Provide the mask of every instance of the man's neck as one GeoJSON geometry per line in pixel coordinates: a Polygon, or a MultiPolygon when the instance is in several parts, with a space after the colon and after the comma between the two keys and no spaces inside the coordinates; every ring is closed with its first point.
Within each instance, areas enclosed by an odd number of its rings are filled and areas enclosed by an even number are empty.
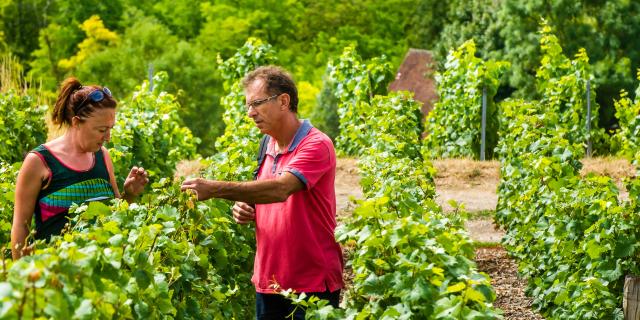
{"type": "Polygon", "coordinates": [[[276,149],[277,153],[281,153],[285,151],[293,139],[297,131],[301,125],[301,121],[297,118],[295,114],[290,115],[292,116],[286,118],[285,122],[283,124],[282,129],[278,134],[274,134],[273,138],[275,139],[276,143],[276,149]]]}

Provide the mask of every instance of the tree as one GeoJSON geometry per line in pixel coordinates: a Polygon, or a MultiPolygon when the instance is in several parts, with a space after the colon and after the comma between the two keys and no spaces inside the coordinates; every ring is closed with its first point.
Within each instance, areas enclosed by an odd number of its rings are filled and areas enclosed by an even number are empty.
{"type": "Polygon", "coordinates": [[[58,62],[58,66],[65,71],[73,70],[76,66],[81,64],[94,53],[98,52],[105,47],[116,44],[119,38],[118,38],[117,34],[105,28],[103,23],[99,16],[94,15],[81,24],[81,29],[85,32],[87,36],[78,46],[78,51],[75,55],[68,59],[63,59],[58,62]]]}
{"type": "Polygon", "coordinates": [[[204,55],[198,47],[171,34],[170,30],[153,17],[144,16],[138,10],[128,18],[134,21],[123,33],[117,45],[105,48],[87,58],[76,70],[77,75],[84,81],[102,83],[109,86],[117,96],[124,97],[133,90],[139,81],[146,78],[149,66],[153,65],[154,71],[166,71],[171,81],[167,86],[167,91],[176,95],[181,106],[180,116],[195,135],[203,138],[199,151],[206,154],[213,152],[213,142],[225,127],[220,120],[221,112],[219,105],[219,98],[221,90],[221,82],[215,71],[214,57],[204,55]]]}

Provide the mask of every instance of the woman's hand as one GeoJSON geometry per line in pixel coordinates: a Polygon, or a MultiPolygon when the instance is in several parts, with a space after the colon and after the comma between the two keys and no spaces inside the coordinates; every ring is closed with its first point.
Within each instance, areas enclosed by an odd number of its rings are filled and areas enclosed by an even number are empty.
{"type": "Polygon", "coordinates": [[[141,194],[144,190],[145,185],[149,182],[148,175],[143,167],[139,167],[134,166],[131,170],[124,183],[124,190],[125,194],[124,197],[131,199],[136,197],[141,194]]]}

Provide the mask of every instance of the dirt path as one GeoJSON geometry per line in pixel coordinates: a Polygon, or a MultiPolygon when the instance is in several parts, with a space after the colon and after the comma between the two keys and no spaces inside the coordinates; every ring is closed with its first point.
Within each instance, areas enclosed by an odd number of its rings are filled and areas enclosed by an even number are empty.
{"type": "MultiPolygon", "coordinates": [[[[499,161],[487,161],[483,162],[463,159],[453,159],[449,160],[437,160],[432,162],[437,171],[436,184],[437,201],[446,212],[452,209],[448,203],[450,199],[464,203],[467,211],[471,212],[489,210],[495,210],[497,202],[497,189],[499,182],[499,161]]],[[[628,199],[628,194],[623,185],[622,180],[635,174],[635,168],[625,159],[605,157],[606,158],[590,158],[582,160],[583,166],[581,172],[583,176],[592,173],[611,177],[620,190],[620,199],[628,199]]]]}
{"type": "MultiPolygon", "coordinates": [[[[502,230],[496,229],[493,224],[492,213],[495,209],[497,201],[496,191],[499,180],[499,162],[482,162],[467,160],[441,160],[433,163],[438,172],[435,180],[436,188],[436,202],[442,206],[445,211],[452,211],[449,201],[453,200],[464,204],[465,209],[470,212],[486,211],[488,215],[467,221],[466,227],[474,241],[485,242],[499,242],[504,234],[502,230]]],[[[348,158],[340,158],[337,162],[335,183],[338,213],[339,218],[350,214],[353,209],[353,205],[350,199],[362,199],[363,195],[359,185],[359,180],[357,165],[357,160],[348,158]]]]}
{"type": "Polygon", "coordinates": [[[489,161],[483,162],[461,159],[456,159],[452,160],[437,160],[432,162],[437,171],[435,182],[436,188],[437,201],[445,211],[450,211],[452,208],[448,201],[454,200],[459,203],[463,203],[466,210],[472,212],[490,210],[495,210],[497,199],[496,189],[499,182],[499,163],[496,161],[489,161]]]}
{"type": "Polygon", "coordinates": [[[357,160],[350,158],[338,158],[336,165],[336,176],[335,185],[337,214],[339,218],[349,214],[353,209],[353,205],[350,199],[363,199],[363,194],[360,185],[360,179],[357,166],[357,160]]]}
{"type": "Polygon", "coordinates": [[[453,159],[451,160],[437,160],[432,163],[437,171],[435,180],[436,190],[436,201],[445,211],[452,211],[452,206],[448,203],[452,200],[462,204],[465,210],[469,212],[486,212],[485,216],[467,220],[465,226],[472,240],[485,243],[499,243],[505,232],[494,226],[492,217],[497,203],[497,188],[499,181],[499,161],[488,161],[482,162],[463,159],[453,159]]]}
{"type": "Polygon", "coordinates": [[[487,273],[491,278],[491,283],[496,292],[497,297],[494,306],[503,310],[503,315],[505,320],[535,320],[544,318],[531,310],[531,304],[532,300],[524,295],[523,289],[526,285],[526,281],[517,277],[517,266],[514,260],[510,259],[507,255],[506,251],[501,247],[493,248],[478,248],[476,251],[476,262],[479,270],[487,273]]]}

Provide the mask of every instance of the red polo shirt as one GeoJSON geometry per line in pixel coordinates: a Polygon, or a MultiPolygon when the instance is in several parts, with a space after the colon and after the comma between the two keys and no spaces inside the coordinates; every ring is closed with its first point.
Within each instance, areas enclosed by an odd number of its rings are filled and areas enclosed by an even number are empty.
{"type": "Polygon", "coordinates": [[[332,292],[343,287],[342,275],[343,263],[341,249],[334,236],[336,224],[336,202],[334,185],[336,160],[333,144],[325,134],[314,128],[306,119],[297,131],[292,142],[284,153],[275,154],[275,139],[270,139],[264,161],[259,171],[258,180],[274,179],[285,172],[291,172],[304,183],[306,188],[291,195],[283,202],[256,205],[256,235],[257,247],[252,280],[258,293],[274,293],[281,289],[292,289],[298,292],[323,292],[328,290],[332,292]]]}

